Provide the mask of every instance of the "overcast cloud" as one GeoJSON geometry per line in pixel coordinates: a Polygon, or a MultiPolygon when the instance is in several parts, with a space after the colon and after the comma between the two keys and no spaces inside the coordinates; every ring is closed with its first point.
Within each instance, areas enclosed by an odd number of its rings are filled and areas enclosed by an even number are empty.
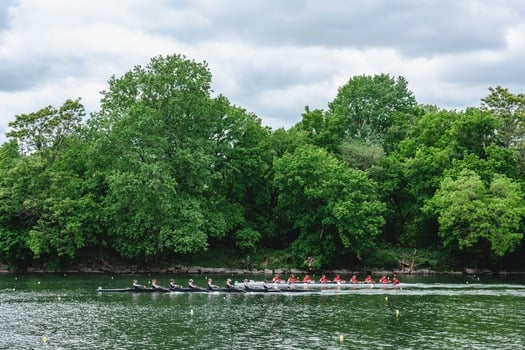
{"type": "Polygon", "coordinates": [[[182,54],[199,62],[206,61],[212,73],[214,92],[223,94],[233,103],[257,115],[272,128],[289,127],[299,121],[305,106],[324,109],[337,93],[337,89],[355,75],[384,73],[405,77],[418,102],[451,109],[479,106],[481,98],[488,96],[488,88],[500,85],[515,93],[525,93],[525,1],[519,0],[398,0],[329,0],[319,1],[279,0],[173,0],[5,0],[0,2],[0,142],[4,142],[8,124],[19,114],[33,112],[48,105],[59,106],[66,100],[80,98],[90,113],[99,109],[100,91],[107,88],[107,82],[112,75],[120,76],[136,65],[146,65],[152,57],[159,55],[182,54]]]}

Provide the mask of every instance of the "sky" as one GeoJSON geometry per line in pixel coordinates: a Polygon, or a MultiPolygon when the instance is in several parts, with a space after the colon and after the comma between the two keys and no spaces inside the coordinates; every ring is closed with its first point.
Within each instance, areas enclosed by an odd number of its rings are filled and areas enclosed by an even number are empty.
{"type": "Polygon", "coordinates": [[[198,62],[206,62],[212,74],[214,94],[223,94],[233,104],[257,115],[263,124],[274,128],[288,128],[301,120],[305,107],[325,109],[336,96],[339,88],[355,76],[382,74],[405,78],[418,103],[459,110],[480,105],[481,99],[489,94],[488,88],[500,85],[514,93],[525,93],[525,1],[517,0],[283,0],[1,0],[0,5],[0,143],[4,142],[9,123],[19,114],[35,112],[49,105],[59,107],[68,99],[80,98],[88,113],[100,110],[100,91],[107,89],[110,76],[119,77],[137,65],[146,66],[154,56],[180,54],[198,62]]]}

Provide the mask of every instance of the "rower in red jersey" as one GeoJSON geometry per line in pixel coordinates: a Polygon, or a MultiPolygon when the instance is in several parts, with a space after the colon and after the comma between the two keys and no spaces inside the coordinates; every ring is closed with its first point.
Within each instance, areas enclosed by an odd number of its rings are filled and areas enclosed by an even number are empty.
{"type": "Polygon", "coordinates": [[[272,282],[277,283],[281,283],[281,279],[278,274],[275,274],[272,280],[272,282]]]}
{"type": "Polygon", "coordinates": [[[398,285],[400,282],[397,277],[396,274],[394,274],[392,282],[393,285],[398,285]]]}
{"type": "Polygon", "coordinates": [[[379,280],[380,283],[385,284],[389,283],[391,282],[389,278],[384,275],[383,274],[379,280]]]}
{"type": "Polygon", "coordinates": [[[322,283],[326,283],[331,281],[326,277],[327,276],[323,274],[320,279],[319,282],[322,283]]]}
{"type": "Polygon", "coordinates": [[[294,274],[291,274],[287,281],[289,284],[297,282],[298,280],[295,276],[294,274]]]}
{"type": "Polygon", "coordinates": [[[357,279],[356,275],[352,275],[351,280],[350,278],[350,283],[356,284],[361,282],[357,279]]]}
{"type": "Polygon", "coordinates": [[[343,283],[346,281],[338,274],[333,278],[333,282],[339,283],[343,283]]]}
{"type": "Polygon", "coordinates": [[[305,275],[302,280],[302,282],[307,283],[314,283],[314,280],[309,276],[311,275],[305,275]]]}
{"type": "Polygon", "coordinates": [[[371,275],[367,275],[364,281],[364,283],[374,283],[376,282],[372,279],[371,275]]]}

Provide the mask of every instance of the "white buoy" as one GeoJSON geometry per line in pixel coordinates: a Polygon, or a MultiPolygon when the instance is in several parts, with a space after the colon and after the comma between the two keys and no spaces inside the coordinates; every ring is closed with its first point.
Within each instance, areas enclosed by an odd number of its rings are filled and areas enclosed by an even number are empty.
{"type": "Polygon", "coordinates": [[[190,315],[193,316],[194,312],[194,310],[192,309],[190,309],[190,315]]]}
{"type": "Polygon", "coordinates": [[[398,316],[399,318],[400,313],[399,309],[396,309],[395,313],[397,318],[398,316]]]}
{"type": "Polygon", "coordinates": [[[344,336],[342,335],[339,336],[339,341],[342,343],[344,340],[344,336]]]}

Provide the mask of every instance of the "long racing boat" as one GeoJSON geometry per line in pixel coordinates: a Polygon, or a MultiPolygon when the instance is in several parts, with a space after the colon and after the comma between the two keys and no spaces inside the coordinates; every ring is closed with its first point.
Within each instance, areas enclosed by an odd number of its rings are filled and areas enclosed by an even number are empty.
{"type": "MultiPolygon", "coordinates": [[[[266,284],[277,289],[293,290],[312,289],[336,289],[349,288],[353,289],[372,288],[382,288],[386,289],[401,288],[406,285],[402,283],[397,284],[389,283],[361,283],[339,282],[327,282],[323,283],[319,282],[296,282],[292,283],[284,282],[277,283],[271,282],[266,284]]],[[[247,287],[250,288],[263,288],[265,282],[261,281],[250,281],[248,282],[235,282],[235,286],[241,288],[247,287]]]]}
{"type": "Polygon", "coordinates": [[[175,288],[171,289],[163,288],[162,289],[158,288],[106,288],[98,287],[97,292],[100,293],[126,293],[124,292],[133,293],[289,293],[295,293],[310,292],[313,290],[303,289],[298,289],[290,288],[292,289],[280,288],[259,288],[255,287],[251,288],[247,288],[241,287],[231,288],[200,289],[190,288],[175,288]]]}

